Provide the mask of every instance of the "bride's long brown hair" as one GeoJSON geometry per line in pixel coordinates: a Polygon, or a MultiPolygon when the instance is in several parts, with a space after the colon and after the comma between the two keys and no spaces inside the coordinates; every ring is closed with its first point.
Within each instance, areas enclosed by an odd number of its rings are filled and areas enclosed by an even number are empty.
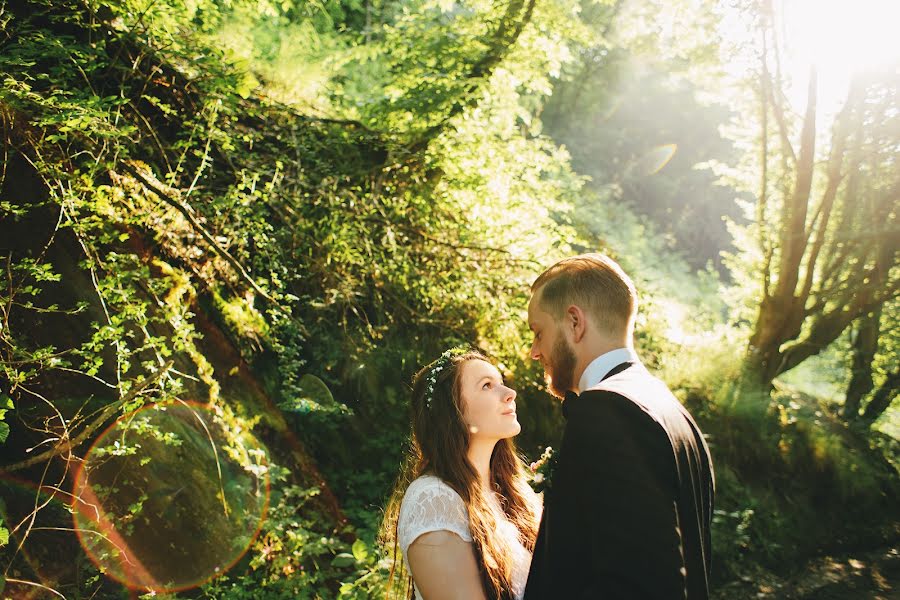
{"type": "MultiPolygon", "coordinates": [[[[467,457],[470,433],[463,419],[460,379],[463,363],[472,360],[491,361],[479,352],[468,351],[451,356],[437,375],[430,401],[426,407],[427,380],[438,360],[418,371],[413,380],[412,399],[412,432],[409,452],[386,510],[380,533],[381,544],[392,551],[393,561],[389,582],[389,595],[397,589],[397,583],[403,582],[403,596],[412,598],[412,580],[399,558],[397,534],[400,503],[410,483],[426,472],[439,477],[460,495],[468,511],[469,525],[484,590],[489,599],[503,600],[512,599],[512,562],[514,554],[503,536],[495,535],[498,524],[485,496],[476,470],[467,457]]],[[[531,552],[537,533],[539,514],[525,477],[525,465],[510,438],[497,441],[490,460],[491,483],[501,499],[501,505],[507,518],[518,530],[521,543],[531,552]]]]}

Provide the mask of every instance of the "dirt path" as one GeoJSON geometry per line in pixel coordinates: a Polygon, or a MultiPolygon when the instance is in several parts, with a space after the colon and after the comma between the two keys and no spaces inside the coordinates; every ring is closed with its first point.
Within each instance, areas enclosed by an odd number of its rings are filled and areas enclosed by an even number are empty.
{"type": "Polygon", "coordinates": [[[764,570],[746,575],[739,580],[726,584],[713,592],[713,600],[776,600],[900,600],[900,544],[873,551],[856,553],[838,557],[828,556],[816,559],[808,564],[802,572],[792,577],[782,578],[764,570]]]}

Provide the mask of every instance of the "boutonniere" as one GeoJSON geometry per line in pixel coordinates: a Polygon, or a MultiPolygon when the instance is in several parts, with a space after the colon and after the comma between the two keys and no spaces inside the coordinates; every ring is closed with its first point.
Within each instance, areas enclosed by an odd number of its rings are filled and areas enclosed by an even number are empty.
{"type": "Polygon", "coordinates": [[[536,493],[540,493],[550,488],[553,474],[556,466],[557,456],[551,447],[547,447],[537,461],[531,463],[530,468],[532,474],[529,483],[536,493]]]}

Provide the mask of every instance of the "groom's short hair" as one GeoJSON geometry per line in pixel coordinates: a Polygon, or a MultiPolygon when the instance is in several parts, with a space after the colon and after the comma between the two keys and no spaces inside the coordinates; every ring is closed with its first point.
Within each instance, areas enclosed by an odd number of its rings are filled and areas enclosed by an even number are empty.
{"type": "Polygon", "coordinates": [[[582,307],[596,322],[598,327],[608,332],[617,334],[631,329],[637,309],[637,294],[633,282],[617,263],[607,256],[599,253],[588,253],[560,260],[542,273],[532,284],[531,290],[534,295],[540,290],[540,307],[557,320],[563,317],[567,308],[573,304],[582,307]]]}

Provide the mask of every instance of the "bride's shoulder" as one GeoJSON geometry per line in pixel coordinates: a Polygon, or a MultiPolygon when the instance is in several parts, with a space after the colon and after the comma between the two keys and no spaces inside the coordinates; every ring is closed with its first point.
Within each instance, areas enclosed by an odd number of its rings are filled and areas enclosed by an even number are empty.
{"type": "Polygon", "coordinates": [[[454,489],[442,479],[434,475],[428,474],[424,474],[415,479],[408,487],[406,492],[406,496],[419,495],[425,492],[438,492],[449,493],[454,495],[458,495],[454,489]]]}
{"type": "Polygon", "coordinates": [[[405,493],[401,505],[401,510],[406,505],[420,504],[423,502],[430,502],[439,499],[448,501],[454,504],[458,503],[463,504],[462,499],[456,491],[442,479],[433,475],[427,474],[419,477],[410,484],[405,493]]]}
{"type": "Polygon", "coordinates": [[[398,520],[398,540],[403,551],[421,534],[433,531],[447,530],[457,534],[464,541],[471,541],[468,525],[468,513],[463,500],[453,488],[440,478],[430,475],[423,475],[410,484],[402,500],[398,520]]]}

